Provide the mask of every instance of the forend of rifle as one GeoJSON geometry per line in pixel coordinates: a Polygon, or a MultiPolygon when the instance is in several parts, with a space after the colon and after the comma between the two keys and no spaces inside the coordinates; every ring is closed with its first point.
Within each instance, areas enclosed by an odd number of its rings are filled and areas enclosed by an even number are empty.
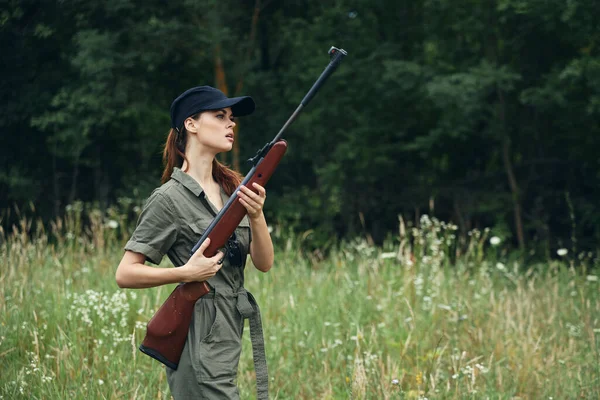
{"type": "MultiPolygon", "coordinates": [[[[209,245],[203,254],[207,257],[211,257],[215,255],[219,249],[223,247],[246,214],[246,209],[239,201],[235,201],[223,215],[221,219],[208,236],[211,240],[209,245]]],[[[285,153],[287,149],[287,142],[284,140],[279,140],[272,146],[262,160],[257,164],[255,172],[244,186],[256,193],[259,191],[251,185],[255,182],[264,187],[265,187],[285,153]]]]}

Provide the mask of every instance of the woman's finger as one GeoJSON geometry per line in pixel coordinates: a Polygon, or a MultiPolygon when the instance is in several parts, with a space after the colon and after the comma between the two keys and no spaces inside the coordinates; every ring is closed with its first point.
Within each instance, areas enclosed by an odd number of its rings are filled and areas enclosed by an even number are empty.
{"type": "Polygon", "coordinates": [[[260,209],[259,207],[253,206],[247,202],[244,198],[240,198],[240,201],[244,207],[245,207],[248,212],[248,214],[253,215],[257,213],[260,209]]]}
{"type": "Polygon", "coordinates": [[[242,186],[241,189],[242,189],[242,193],[251,198],[255,200],[255,201],[259,201],[261,198],[262,197],[258,194],[257,194],[245,186],[242,186]]]}
{"type": "Polygon", "coordinates": [[[253,193],[254,195],[253,197],[246,194],[247,193],[239,192],[238,195],[241,199],[245,199],[247,202],[255,207],[262,207],[263,202],[264,204],[264,199],[253,193]]]}
{"type": "Polygon", "coordinates": [[[262,197],[266,197],[266,192],[265,188],[261,186],[261,185],[256,182],[254,182],[252,186],[258,190],[258,194],[262,197]]]}
{"type": "Polygon", "coordinates": [[[210,238],[206,238],[202,243],[201,245],[193,256],[195,255],[199,256],[203,256],[205,250],[206,250],[210,243],[210,238]]]}
{"type": "Polygon", "coordinates": [[[219,264],[219,265],[223,263],[225,254],[224,253],[223,251],[219,251],[216,255],[211,258],[215,263],[219,264]]]}

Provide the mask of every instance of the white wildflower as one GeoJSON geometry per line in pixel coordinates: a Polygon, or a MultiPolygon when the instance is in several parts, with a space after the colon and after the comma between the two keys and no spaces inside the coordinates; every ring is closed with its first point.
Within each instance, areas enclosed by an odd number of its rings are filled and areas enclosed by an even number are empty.
{"type": "Polygon", "coordinates": [[[383,252],[385,253],[381,253],[379,257],[381,259],[386,259],[395,258],[397,254],[394,252],[383,252]]]}
{"type": "Polygon", "coordinates": [[[399,384],[399,380],[397,379],[393,379],[391,382],[392,385],[397,385],[399,384]]]}
{"type": "Polygon", "coordinates": [[[564,248],[562,248],[557,250],[557,255],[562,256],[560,257],[565,256],[568,254],[568,250],[564,248]]]}
{"type": "Polygon", "coordinates": [[[108,221],[106,225],[110,228],[113,229],[114,229],[118,228],[119,224],[116,220],[112,220],[112,219],[108,221]]]}
{"type": "Polygon", "coordinates": [[[501,271],[502,271],[506,270],[506,268],[504,264],[499,262],[496,264],[496,268],[501,271]]]}
{"type": "Polygon", "coordinates": [[[500,244],[501,243],[501,239],[499,237],[495,236],[494,236],[490,238],[490,243],[492,246],[496,246],[500,244]]]}
{"type": "Polygon", "coordinates": [[[490,370],[489,369],[481,364],[478,363],[474,366],[481,371],[481,373],[485,374],[486,373],[490,370]]]}
{"type": "Polygon", "coordinates": [[[105,382],[101,379],[99,379],[98,382],[99,385],[103,385],[104,383],[105,382]]]}
{"type": "Polygon", "coordinates": [[[587,275],[586,280],[590,282],[594,282],[598,281],[598,276],[594,275],[587,275]]]}

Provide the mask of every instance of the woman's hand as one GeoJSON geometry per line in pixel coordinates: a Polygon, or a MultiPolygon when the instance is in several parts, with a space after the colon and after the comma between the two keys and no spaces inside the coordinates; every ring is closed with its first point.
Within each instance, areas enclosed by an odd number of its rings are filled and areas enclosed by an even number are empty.
{"type": "Polygon", "coordinates": [[[208,258],[203,255],[204,252],[210,243],[210,238],[206,238],[197,251],[193,254],[185,265],[178,268],[183,277],[183,282],[205,281],[214,276],[218,272],[222,265],[224,254],[223,252],[218,252],[215,256],[208,258]]]}
{"type": "Polygon", "coordinates": [[[257,194],[245,186],[242,185],[237,193],[239,198],[240,203],[246,208],[249,218],[255,220],[262,215],[262,211],[266,198],[266,191],[264,187],[255,182],[252,186],[258,190],[258,194],[257,194]]]}

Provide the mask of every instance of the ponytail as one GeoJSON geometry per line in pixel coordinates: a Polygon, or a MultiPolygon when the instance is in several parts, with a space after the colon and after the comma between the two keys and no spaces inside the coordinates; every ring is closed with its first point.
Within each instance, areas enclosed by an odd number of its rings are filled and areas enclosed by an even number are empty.
{"type": "Polygon", "coordinates": [[[185,160],[189,166],[189,161],[184,153],[187,140],[187,131],[182,127],[180,132],[172,128],[169,132],[163,151],[163,163],[165,166],[161,179],[161,183],[166,183],[170,178],[175,167],[182,167],[184,160],[185,160]]]}
{"type": "MultiPolygon", "coordinates": [[[[189,168],[189,161],[185,154],[185,149],[187,141],[187,131],[182,127],[178,133],[175,129],[170,129],[163,151],[163,162],[165,166],[161,179],[161,183],[165,183],[170,180],[171,176],[175,167],[181,168],[185,160],[189,168]]],[[[212,165],[212,175],[215,180],[228,196],[231,196],[242,180],[241,174],[229,168],[220,162],[215,158],[212,165]]]]}

